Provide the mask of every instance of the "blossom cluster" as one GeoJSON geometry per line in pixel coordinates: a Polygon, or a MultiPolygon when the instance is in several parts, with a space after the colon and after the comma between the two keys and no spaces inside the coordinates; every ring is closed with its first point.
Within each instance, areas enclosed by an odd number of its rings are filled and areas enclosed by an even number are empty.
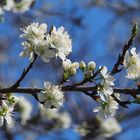
{"type": "MultiPolygon", "coordinates": [[[[24,43],[23,41],[22,43],[23,47],[23,51],[20,54],[20,56],[25,57],[29,57],[30,61],[33,62],[34,58],[35,55],[39,56],[44,62],[48,62],[51,58],[58,57],[60,57],[63,61],[63,66],[65,73],[72,75],[76,74],[76,70],[79,66],[79,64],[77,62],[73,63],[72,64],[70,60],[66,59],[67,55],[72,51],[72,47],[71,40],[67,32],[66,32],[64,27],[59,27],[58,29],[54,26],[53,25],[49,32],[47,29],[47,24],[43,23],[39,25],[38,23],[32,23],[26,27],[21,29],[23,32],[24,33],[20,35],[20,37],[25,39],[24,43]]],[[[56,85],[52,85],[51,83],[45,81],[44,86],[45,87],[41,94],[40,92],[38,95],[38,98],[39,102],[43,104],[45,108],[60,108],[63,104],[64,100],[64,96],[62,91],[60,87],[56,85]]]]}
{"type": "Polygon", "coordinates": [[[70,115],[68,112],[61,112],[57,109],[47,109],[43,107],[43,106],[39,104],[40,111],[41,117],[42,120],[45,121],[49,120],[50,121],[55,121],[55,126],[53,127],[58,128],[64,128],[66,129],[70,127],[72,122],[70,115]]]}
{"type": "Polygon", "coordinates": [[[21,122],[24,126],[27,122],[31,117],[31,115],[33,107],[30,101],[28,100],[23,96],[18,96],[17,99],[18,97],[18,101],[17,106],[19,107],[19,111],[21,119],[21,122]]]}
{"type": "MultiPolygon", "coordinates": [[[[112,86],[114,85],[114,80],[115,80],[113,76],[109,74],[106,66],[101,67],[101,65],[99,69],[101,69],[100,72],[100,78],[101,80],[99,84],[98,83],[98,87],[97,91],[100,97],[100,99],[98,100],[100,104],[100,106],[95,108],[93,111],[96,112],[98,112],[97,117],[98,119],[103,120],[108,118],[111,117],[115,116],[116,112],[116,109],[117,111],[119,105],[114,99],[111,95],[113,94],[113,90],[112,86]]],[[[120,95],[118,93],[114,93],[114,94],[116,97],[116,98],[120,99],[120,95]]]]}
{"type": "MultiPolygon", "coordinates": [[[[97,92],[99,94],[100,98],[98,101],[100,104],[100,106],[95,108],[94,111],[94,112],[98,112],[97,118],[101,120],[111,117],[115,116],[117,110],[119,105],[114,99],[111,95],[113,94],[113,89],[112,86],[114,86],[114,80],[115,80],[113,76],[109,74],[106,66],[101,67],[100,65],[99,69],[100,71],[99,75],[100,75],[98,79],[100,79],[100,82],[96,85],[98,85],[97,92]]],[[[84,79],[88,81],[89,79],[89,81],[93,80],[95,83],[96,81],[93,76],[95,72],[96,64],[94,61],[90,61],[86,66],[86,63],[83,61],[79,62],[81,63],[75,62],[72,63],[70,60],[66,59],[68,60],[63,61],[63,65],[64,73],[63,77],[64,81],[68,79],[70,75],[75,75],[78,68],[79,68],[83,71],[84,75],[84,79]]],[[[118,100],[120,97],[118,93],[116,93],[114,94],[118,100]]]]}
{"type": "Polygon", "coordinates": [[[23,13],[27,11],[27,9],[28,11],[30,7],[34,1],[35,0],[17,0],[19,1],[15,0],[1,0],[0,3],[0,15],[3,15],[4,11],[11,11],[15,13],[23,13]]]}
{"type": "Polygon", "coordinates": [[[50,58],[59,57],[63,60],[65,60],[67,55],[72,51],[71,39],[70,38],[64,27],[60,26],[57,30],[55,26],[54,25],[48,33],[47,29],[47,25],[44,23],[43,22],[40,26],[38,23],[32,23],[26,27],[21,29],[23,32],[24,33],[20,35],[21,38],[25,38],[27,40],[22,43],[24,51],[20,53],[20,56],[24,57],[28,57],[29,56],[31,63],[34,59],[34,56],[35,54],[39,56],[40,56],[43,61],[48,62],[50,58]]]}
{"type": "Polygon", "coordinates": [[[109,118],[104,121],[101,121],[100,124],[100,135],[106,137],[111,137],[115,134],[119,133],[123,130],[122,129],[117,120],[113,117],[111,118],[109,118]]]}
{"type": "Polygon", "coordinates": [[[97,126],[95,127],[95,126],[89,126],[91,125],[87,122],[85,121],[81,124],[83,125],[78,125],[75,127],[75,131],[79,133],[82,136],[90,135],[90,133],[93,133],[93,129],[94,129],[94,131],[96,135],[96,138],[97,136],[100,140],[100,137],[104,137],[108,138],[111,137],[116,134],[121,132],[122,128],[121,127],[116,119],[117,118],[112,117],[110,118],[109,118],[105,120],[101,120],[99,121],[97,126]],[[91,128],[92,128],[92,132],[91,129],[91,128]],[[93,127],[95,128],[93,128],[91,127],[93,127]]]}

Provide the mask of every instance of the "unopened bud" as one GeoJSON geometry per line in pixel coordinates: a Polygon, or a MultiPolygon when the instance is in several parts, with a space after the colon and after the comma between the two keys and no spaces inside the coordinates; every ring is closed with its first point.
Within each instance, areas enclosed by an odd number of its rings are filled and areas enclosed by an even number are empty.
{"type": "Polygon", "coordinates": [[[79,64],[80,69],[83,70],[85,69],[86,65],[84,61],[81,61],[79,64]]]}
{"type": "Polygon", "coordinates": [[[86,73],[86,78],[91,78],[93,76],[93,72],[90,70],[89,69],[86,73]]]}
{"type": "Polygon", "coordinates": [[[76,69],[75,68],[72,68],[69,70],[69,74],[72,75],[76,75],[76,69]]]}
{"type": "Polygon", "coordinates": [[[92,61],[88,63],[88,70],[92,70],[93,71],[95,69],[96,65],[97,64],[93,61],[92,61]]]}

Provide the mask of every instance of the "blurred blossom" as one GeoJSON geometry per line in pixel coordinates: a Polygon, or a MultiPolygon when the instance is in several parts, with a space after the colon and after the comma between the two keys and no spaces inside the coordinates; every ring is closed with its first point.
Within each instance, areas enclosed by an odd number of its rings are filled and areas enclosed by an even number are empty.
{"type": "MultiPolygon", "coordinates": [[[[18,13],[23,13],[29,10],[32,4],[35,0],[20,0],[16,1],[14,0],[14,5],[12,9],[13,12],[18,13]]],[[[12,1],[13,0],[11,0],[11,1],[12,1]]]]}
{"type": "Polygon", "coordinates": [[[23,13],[29,10],[29,9],[34,1],[35,0],[3,0],[0,2],[1,6],[0,4],[1,8],[2,9],[6,11],[11,11],[15,13],[23,13]]]}
{"type": "Polygon", "coordinates": [[[18,96],[19,102],[18,100],[18,105],[20,109],[21,118],[21,122],[24,126],[29,119],[30,119],[33,107],[31,103],[30,104],[30,100],[29,102],[24,96],[18,96]]]}
{"type": "Polygon", "coordinates": [[[54,121],[56,122],[55,124],[55,128],[64,128],[66,129],[70,127],[71,125],[71,123],[72,121],[70,116],[69,113],[65,112],[59,112],[59,110],[57,109],[46,109],[41,105],[39,105],[41,115],[42,119],[47,121],[48,120],[54,121]]]}
{"type": "Polygon", "coordinates": [[[122,131],[121,127],[118,122],[115,118],[109,118],[100,122],[100,131],[98,131],[102,134],[100,135],[106,137],[111,137],[116,134],[121,132],[122,131]]]}
{"type": "Polygon", "coordinates": [[[75,126],[75,130],[74,128],[75,132],[76,132],[80,134],[81,136],[85,136],[90,133],[90,130],[86,127],[88,127],[88,125],[86,121],[82,122],[82,125],[79,125],[75,126]]]}

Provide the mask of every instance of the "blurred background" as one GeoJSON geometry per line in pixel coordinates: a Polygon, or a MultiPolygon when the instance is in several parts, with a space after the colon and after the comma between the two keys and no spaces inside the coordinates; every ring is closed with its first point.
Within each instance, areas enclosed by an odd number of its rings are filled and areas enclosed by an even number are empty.
{"type": "MultiPolygon", "coordinates": [[[[68,58],[74,61],[80,61],[82,60],[88,63],[90,61],[95,61],[98,68],[100,64],[107,66],[109,70],[111,70],[126,41],[128,40],[131,33],[132,26],[136,23],[140,24],[140,0],[36,0],[27,12],[23,13],[15,13],[5,11],[3,16],[4,20],[0,23],[0,81],[2,86],[7,87],[16,81],[22,72],[23,69],[27,66],[29,62],[28,58],[20,58],[19,55],[22,49],[21,45],[22,39],[18,36],[22,33],[20,28],[26,26],[32,22],[47,23],[49,30],[53,24],[57,27],[64,26],[72,38],[73,50],[68,58]]],[[[7,139],[16,140],[33,140],[31,139],[40,140],[92,140],[96,139],[103,140],[101,139],[114,140],[121,140],[125,139],[130,140],[139,140],[140,136],[139,131],[140,131],[139,120],[140,111],[138,105],[132,105],[127,109],[120,107],[116,116],[122,128],[121,133],[112,136],[108,138],[98,136],[96,132],[99,127],[95,118],[97,114],[93,113],[93,109],[97,104],[89,97],[81,93],[69,92],[66,96],[66,101],[60,111],[62,115],[65,111],[69,116],[70,128],[64,127],[58,122],[56,118],[51,120],[47,119],[44,120],[40,117],[40,113],[37,102],[32,96],[25,96],[32,103],[33,107],[31,118],[26,124],[22,125],[19,123],[20,117],[15,118],[14,126],[9,127],[3,126],[0,130],[0,139],[3,140],[7,139]],[[80,132],[77,132],[81,126],[80,132]]],[[[36,86],[43,87],[43,82],[46,81],[52,82],[57,84],[61,79],[62,75],[62,63],[60,59],[52,60],[47,64],[41,60],[38,59],[33,68],[21,84],[22,87],[27,87],[36,86]]],[[[134,82],[128,80],[124,77],[125,71],[123,71],[115,76],[115,87],[134,87],[136,86],[134,82]]],[[[82,79],[82,73],[78,72],[78,74],[70,79],[73,83],[82,79]]],[[[140,32],[139,32],[133,45],[139,50],[140,36],[140,32]]],[[[122,95],[125,99],[130,98],[122,95]]],[[[15,112],[16,116],[20,115],[15,112]]],[[[63,114],[60,118],[65,116],[63,114]]]]}

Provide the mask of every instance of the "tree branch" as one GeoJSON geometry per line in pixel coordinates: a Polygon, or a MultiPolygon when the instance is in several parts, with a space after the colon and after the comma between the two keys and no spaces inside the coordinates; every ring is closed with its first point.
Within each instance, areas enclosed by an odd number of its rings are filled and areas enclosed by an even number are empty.
{"type": "Polygon", "coordinates": [[[137,26],[136,23],[132,29],[131,36],[128,42],[126,42],[123,48],[122,54],[119,54],[119,56],[116,63],[115,63],[113,68],[110,74],[112,74],[112,75],[120,72],[123,68],[119,68],[120,65],[123,65],[124,57],[127,51],[131,46],[132,45],[134,40],[137,33],[137,26]]]}
{"type": "Polygon", "coordinates": [[[37,56],[35,53],[34,58],[34,59],[32,63],[30,63],[26,69],[24,69],[19,79],[11,86],[8,88],[2,90],[6,91],[10,91],[8,93],[12,92],[20,86],[20,84],[22,81],[26,76],[33,66],[33,65],[37,58],[37,56]]]}
{"type": "MultiPolygon", "coordinates": [[[[20,87],[16,89],[4,88],[5,89],[0,89],[0,93],[2,94],[14,92],[12,93],[22,93],[31,94],[35,94],[40,92],[44,90],[43,88],[20,88],[20,87]]],[[[83,92],[87,92],[85,91],[91,92],[95,92],[97,91],[97,87],[93,86],[95,87],[91,86],[81,86],[77,87],[69,85],[64,86],[62,87],[62,91],[68,91],[83,92]]],[[[135,94],[135,96],[140,94],[140,89],[123,88],[113,88],[114,93],[120,93],[129,95],[134,96],[135,94]]]]}

